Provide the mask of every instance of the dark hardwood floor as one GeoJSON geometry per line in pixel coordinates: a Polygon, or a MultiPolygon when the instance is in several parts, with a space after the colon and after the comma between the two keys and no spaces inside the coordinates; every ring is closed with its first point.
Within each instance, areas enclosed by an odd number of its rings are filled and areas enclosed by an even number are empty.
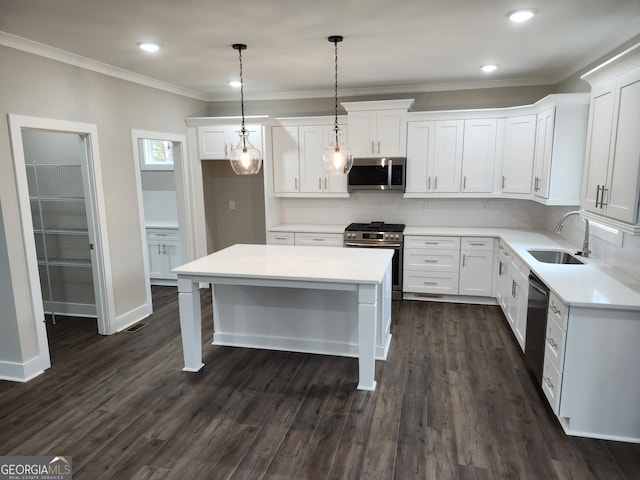
{"type": "Polygon", "coordinates": [[[153,287],[155,312],[136,333],[122,332],[109,337],[97,336],[95,322],[64,318],[48,327],[52,368],[26,384],[0,382],[0,455],[72,455],[75,479],[368,479],[640,479],[640,445],[565,436],[535,388],[498,307],[404,301],[394,303],[393,339],[388,360],[376,362],[377,392],[356,391],[357,359],[211,346],[210,291],[203,291],[203,350],[205,366],[199,373],[183,373],[176,290],[168,287],[153,287]]]}

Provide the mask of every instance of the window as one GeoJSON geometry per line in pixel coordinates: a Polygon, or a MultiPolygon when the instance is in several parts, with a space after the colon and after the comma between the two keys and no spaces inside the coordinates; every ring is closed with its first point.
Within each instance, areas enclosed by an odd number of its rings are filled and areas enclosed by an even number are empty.
{"type": "Polygon", "coordinates": [[[139,143],[140,153],[141,170],[173,170],[174,166],[173,151],[173,142],[160,140],[146,139],[140,139],[139,143]]]}

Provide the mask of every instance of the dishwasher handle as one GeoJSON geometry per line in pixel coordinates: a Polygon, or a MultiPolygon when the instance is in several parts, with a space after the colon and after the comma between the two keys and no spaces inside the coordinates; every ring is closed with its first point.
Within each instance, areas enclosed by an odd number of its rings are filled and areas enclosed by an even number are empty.
{"type": "Polygon", "coordinates": [[[539,280],[537,276],[530,274],[529,277],[529,283],[530,287],[546,297],[549,295],[549,288],[543,283],[539,280]]]}

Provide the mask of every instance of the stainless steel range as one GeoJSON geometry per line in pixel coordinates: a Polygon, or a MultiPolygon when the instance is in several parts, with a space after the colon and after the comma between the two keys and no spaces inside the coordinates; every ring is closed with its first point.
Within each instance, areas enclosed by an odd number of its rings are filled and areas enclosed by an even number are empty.
{"type": "Polygon", "coordinates": [[[386,248],[395,250],[392,262],[392,299],[397,300],[402,299],[402,279],[403,233],[405,226],[404,224],[389,224],[382,222],[372,222],[368,223],[353,223],[345,228],[343,246],[348,247],[371,248],[386,248]]]}

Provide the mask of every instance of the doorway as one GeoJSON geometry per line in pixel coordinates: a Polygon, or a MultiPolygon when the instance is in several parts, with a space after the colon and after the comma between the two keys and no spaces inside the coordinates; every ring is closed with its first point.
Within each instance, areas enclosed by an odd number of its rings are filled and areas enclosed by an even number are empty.
{"type": "Polygon", "coordinates": [[[98,333],[108,335],[112,333],[114,302],[110,276],[108,245],[102,240],[106,233],[103,194],[101,186],[97,129],[96,125],[9,114],[9,121],[15,173],[19,200],[23,239],[27,256],[29,281],[36,329],[41,325],[46,313],[54,320],[56,314],[96,318],[98,333]]]}
{"type": "Polygon", "coordinates": [[[190,258],[190,235],[188,231],[190,208],[185,193],[185,184],[187,173],[185,146],[185,136],[176,134],[139,130],[132,130],[132,142],[135,165],[141,233],[141,237],[147,241],[142,250],[146,252],[144,260],[145,276],[147,297],[146,314],[150,314],[153,310],[152,304],[151,285],[177,285],[176,276],[171,273],[172,269],[184,263],[190,258]]]}

